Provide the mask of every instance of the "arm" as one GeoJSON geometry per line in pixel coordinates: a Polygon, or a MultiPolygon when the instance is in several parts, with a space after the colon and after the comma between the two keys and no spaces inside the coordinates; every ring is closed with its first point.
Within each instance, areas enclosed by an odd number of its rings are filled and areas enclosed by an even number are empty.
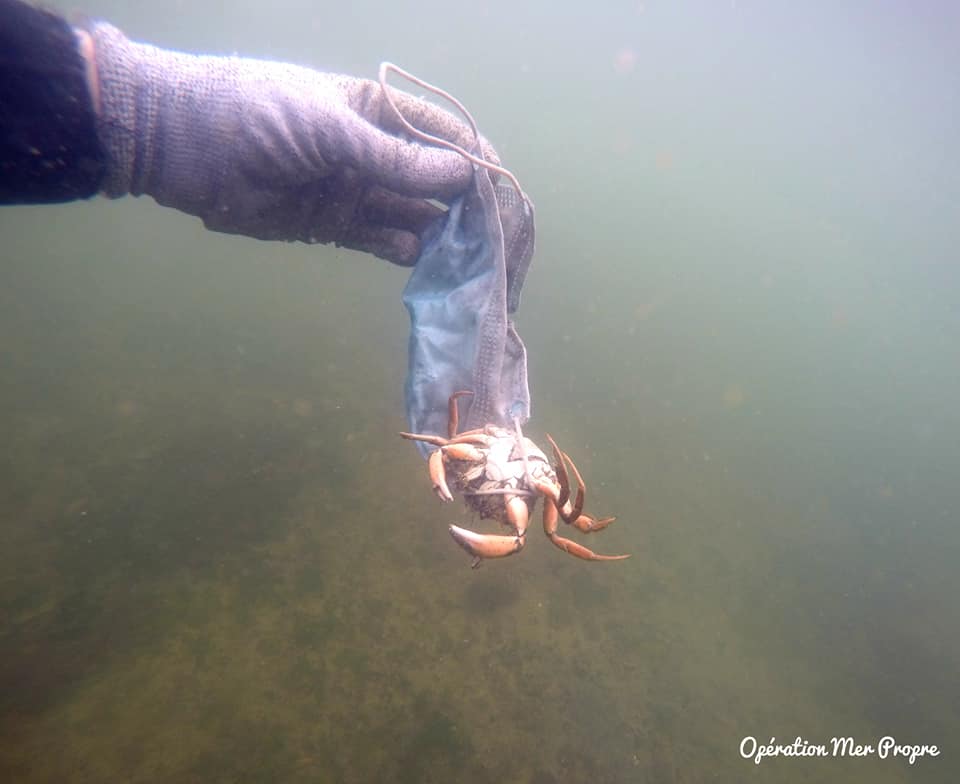
{"type": "Polygon", "coordinates": [[[15,0],[0,0],[0,164],[0,204],[61,202],[90,197],[98,192],[105,173],[105,153],[97,134],[93,102],[88,83],[89,68],[74,30],[59,16],[15,0]]]}
{"type": "MultiPolygon", "coordinates": [[[[64,168],[86,167],[93,170],[83,180],[84,189],[55,191],[48,181],[30,193],[19,178],[0,173],[6,203],[81,198],[99,191],[111,197],[149,195],[159,203],[201,218],[207,228],[261,239],[329,243],[371,253],[399,264],[412,265],[420,252],[420,234],[442,212],[430,200],[449,201],[470,186],[474,167],[456,153],[414,142],[404,135],[375,82],[276,62],[180,53],[130,41],[119,30],[103,22],[94,23],[83,33],[74,33],[64,22],[13,0],[0,0],[2,13],[39,14],[59,31],[56,39],[36,39],[28,46],[40,60],[54,56],[69,61],[70,99],[84,106],[88,147],[97,153],[95,158],[64,160],[64,168]],[[91,115],[97,131],[90,135],[91,115]]],[[[417,127],[472,149],[475,143],[468,128],[450,114],[429,103],[401,93],[396,98],[405,116],[417,127]]],[[[33,105],[20,110],[26,117],[21,154],[27,161],[50,120],[49,111],[33,105]]],[[[38,68],[33,80],[53,82],[44,89],[63,89],[64,71],[38,68]]],[[[496,162],[495,152],[484,142],[484,156],[496,162]]],[[[2,68],[22,70],[16,62],[2,68]]]]}

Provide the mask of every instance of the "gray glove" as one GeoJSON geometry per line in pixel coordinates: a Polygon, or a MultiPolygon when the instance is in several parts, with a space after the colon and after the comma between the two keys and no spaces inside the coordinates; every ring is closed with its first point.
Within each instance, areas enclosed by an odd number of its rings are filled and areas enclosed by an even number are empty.
{"type": "MultiPolygon", "coordinates": [[[[209,229],[263,239],[330,243],[368,252],[401,265],[414,264],[420,251],[420,233],[441,211],[426,199],[449,200],[469,187],[473,166],[456,153],[405,139],[376,82],[268,61],[184,54],[129,41],[116,27],[98,22],[88,29],[94,44],[99,112],[99,133],[109,161],[103,191],[110,197],[149,194],[159,203],[199,217],[209,229]]],[[[395,91],[398,108],[415,127],[470,149],[475,144],[469,128],[441,108],[395,91]]],[[[484,157],[498,163],[494,150],[484,142],[484,157]]]]}

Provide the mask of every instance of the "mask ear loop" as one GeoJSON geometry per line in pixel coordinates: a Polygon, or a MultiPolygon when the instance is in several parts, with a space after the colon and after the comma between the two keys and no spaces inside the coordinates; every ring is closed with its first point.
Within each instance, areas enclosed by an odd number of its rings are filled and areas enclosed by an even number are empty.
{"type": "MultiPolygon", "coordinates": [[[[457,108],[468,123],[478,147],[480,136],[477,125],[471,114],[461,102],[448,92],[419,78],[392,63],[384,62],[379,67],[378,80],[386,102],[399,122],[410,135],[427,143],[453,151],[475,165],[504,176],[509,180],[522,202],[528,210],[532,207],[517,178],[512,172],[471,153],[459,145],[446,139],[427,133],[415,127],[402,115],[387,85],[387,74],[392,72],[434,94],[444,99],[457,108]]],[[[528,483],[532,487],[532,477],[530,471],[528,458],[518,416],[512,416],[516,441],[522,459],[524,475],[528,483]]],[[[463,494],[493,494],[536,495],[532,490],[516,488],[512,490],[489,490],[463,494]]]]}
{"type": "Polygon", "coordinates": [[[454,151],[475,165],[504,176],[509,180],[524,203],[528,204],[527,198],[514,174],[506,169],[475,155],[453,142],[424,132],[412,125],[400,112],[390,92],[386,81],[388,72],[392,72],[448,101],[457,108],[468,122],[475,140],[479,142],[480,135],[476,124],[472,116],[463,104],[450,94],[389,62],[382,62],[379,69],[379,82],[387,103],[406,131],[422,141],[454,151]]]}

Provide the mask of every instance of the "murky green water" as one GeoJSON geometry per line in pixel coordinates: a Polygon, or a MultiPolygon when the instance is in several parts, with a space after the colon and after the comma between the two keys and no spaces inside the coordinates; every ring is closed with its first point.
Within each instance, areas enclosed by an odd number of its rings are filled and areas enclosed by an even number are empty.
{"type": "Polygon", "coordinates": [[[436,502],[417,452],[400,438],[407,321],[398,298],[406,273],[352,253],[221,237],[144,199],[0,211],[4,274],[0,297],[0,780],[23,782],[737,782],[948,782],[959,778],[960,676],[958,429],[960,314],[956,71],[956,12],[903,3],[850,6],[649,3],[562,12],[495,4],[469,13],[426,4],[410,19],[397,8],[360,17],[293,3],[248,9],[224,21],[214,7],[128,11],[123,4],[88,4],[140,37],[185,48],[256,53],[364,74],[388,57],[459,93],[538,203],[539,247],[519,321],[531,355],[532,437],[551,431],[586,474],[590,510],[619,520],[588,543],[600,552],[633,552],[626,563],[586,564],[563,555],[534,530],[523,555],[473,570],[445,530],[466,513],[436,502]],[[882,735],[942,749],[935,759],[772,758],[756,765],[738,753],[744,737],[827,744],[836,735],[875,745],[882,735]]]}

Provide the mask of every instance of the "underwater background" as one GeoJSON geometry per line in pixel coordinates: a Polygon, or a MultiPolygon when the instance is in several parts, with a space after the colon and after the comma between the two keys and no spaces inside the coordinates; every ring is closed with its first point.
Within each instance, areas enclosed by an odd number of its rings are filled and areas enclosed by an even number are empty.
{"type": "Polygon", "coordinates": [[[533,525],[523,554],[473,570],[445,529],[451,521],[480,528],[463,507],[439,504],[414,446],[401,440],[408,319],[399,299],[408,271],[347,251],[221,236],[147,198],[0,210],[0,435],[0,781],[25,782],[948,782],[960,780],[960,354],[960,89],[960,6],[944,2],[822,2],[466,3],[151,3],[87,0],[79,11],[111,20],[132,38],[182,50],[264,57],[369,77],[388,59],[460,97],[537,205],[538,248],[517,321],[528,349],[535,441],[550,431],[586,476],[588,510],[619,520],[585,542],[599,552],[634,554],[624,563],[583,563],[556,550],[533,525]],[[881,737],[940,747],[939,757],[743,758],[742,741],[827,744],[836,736],[876,745],[881,737]]]}

